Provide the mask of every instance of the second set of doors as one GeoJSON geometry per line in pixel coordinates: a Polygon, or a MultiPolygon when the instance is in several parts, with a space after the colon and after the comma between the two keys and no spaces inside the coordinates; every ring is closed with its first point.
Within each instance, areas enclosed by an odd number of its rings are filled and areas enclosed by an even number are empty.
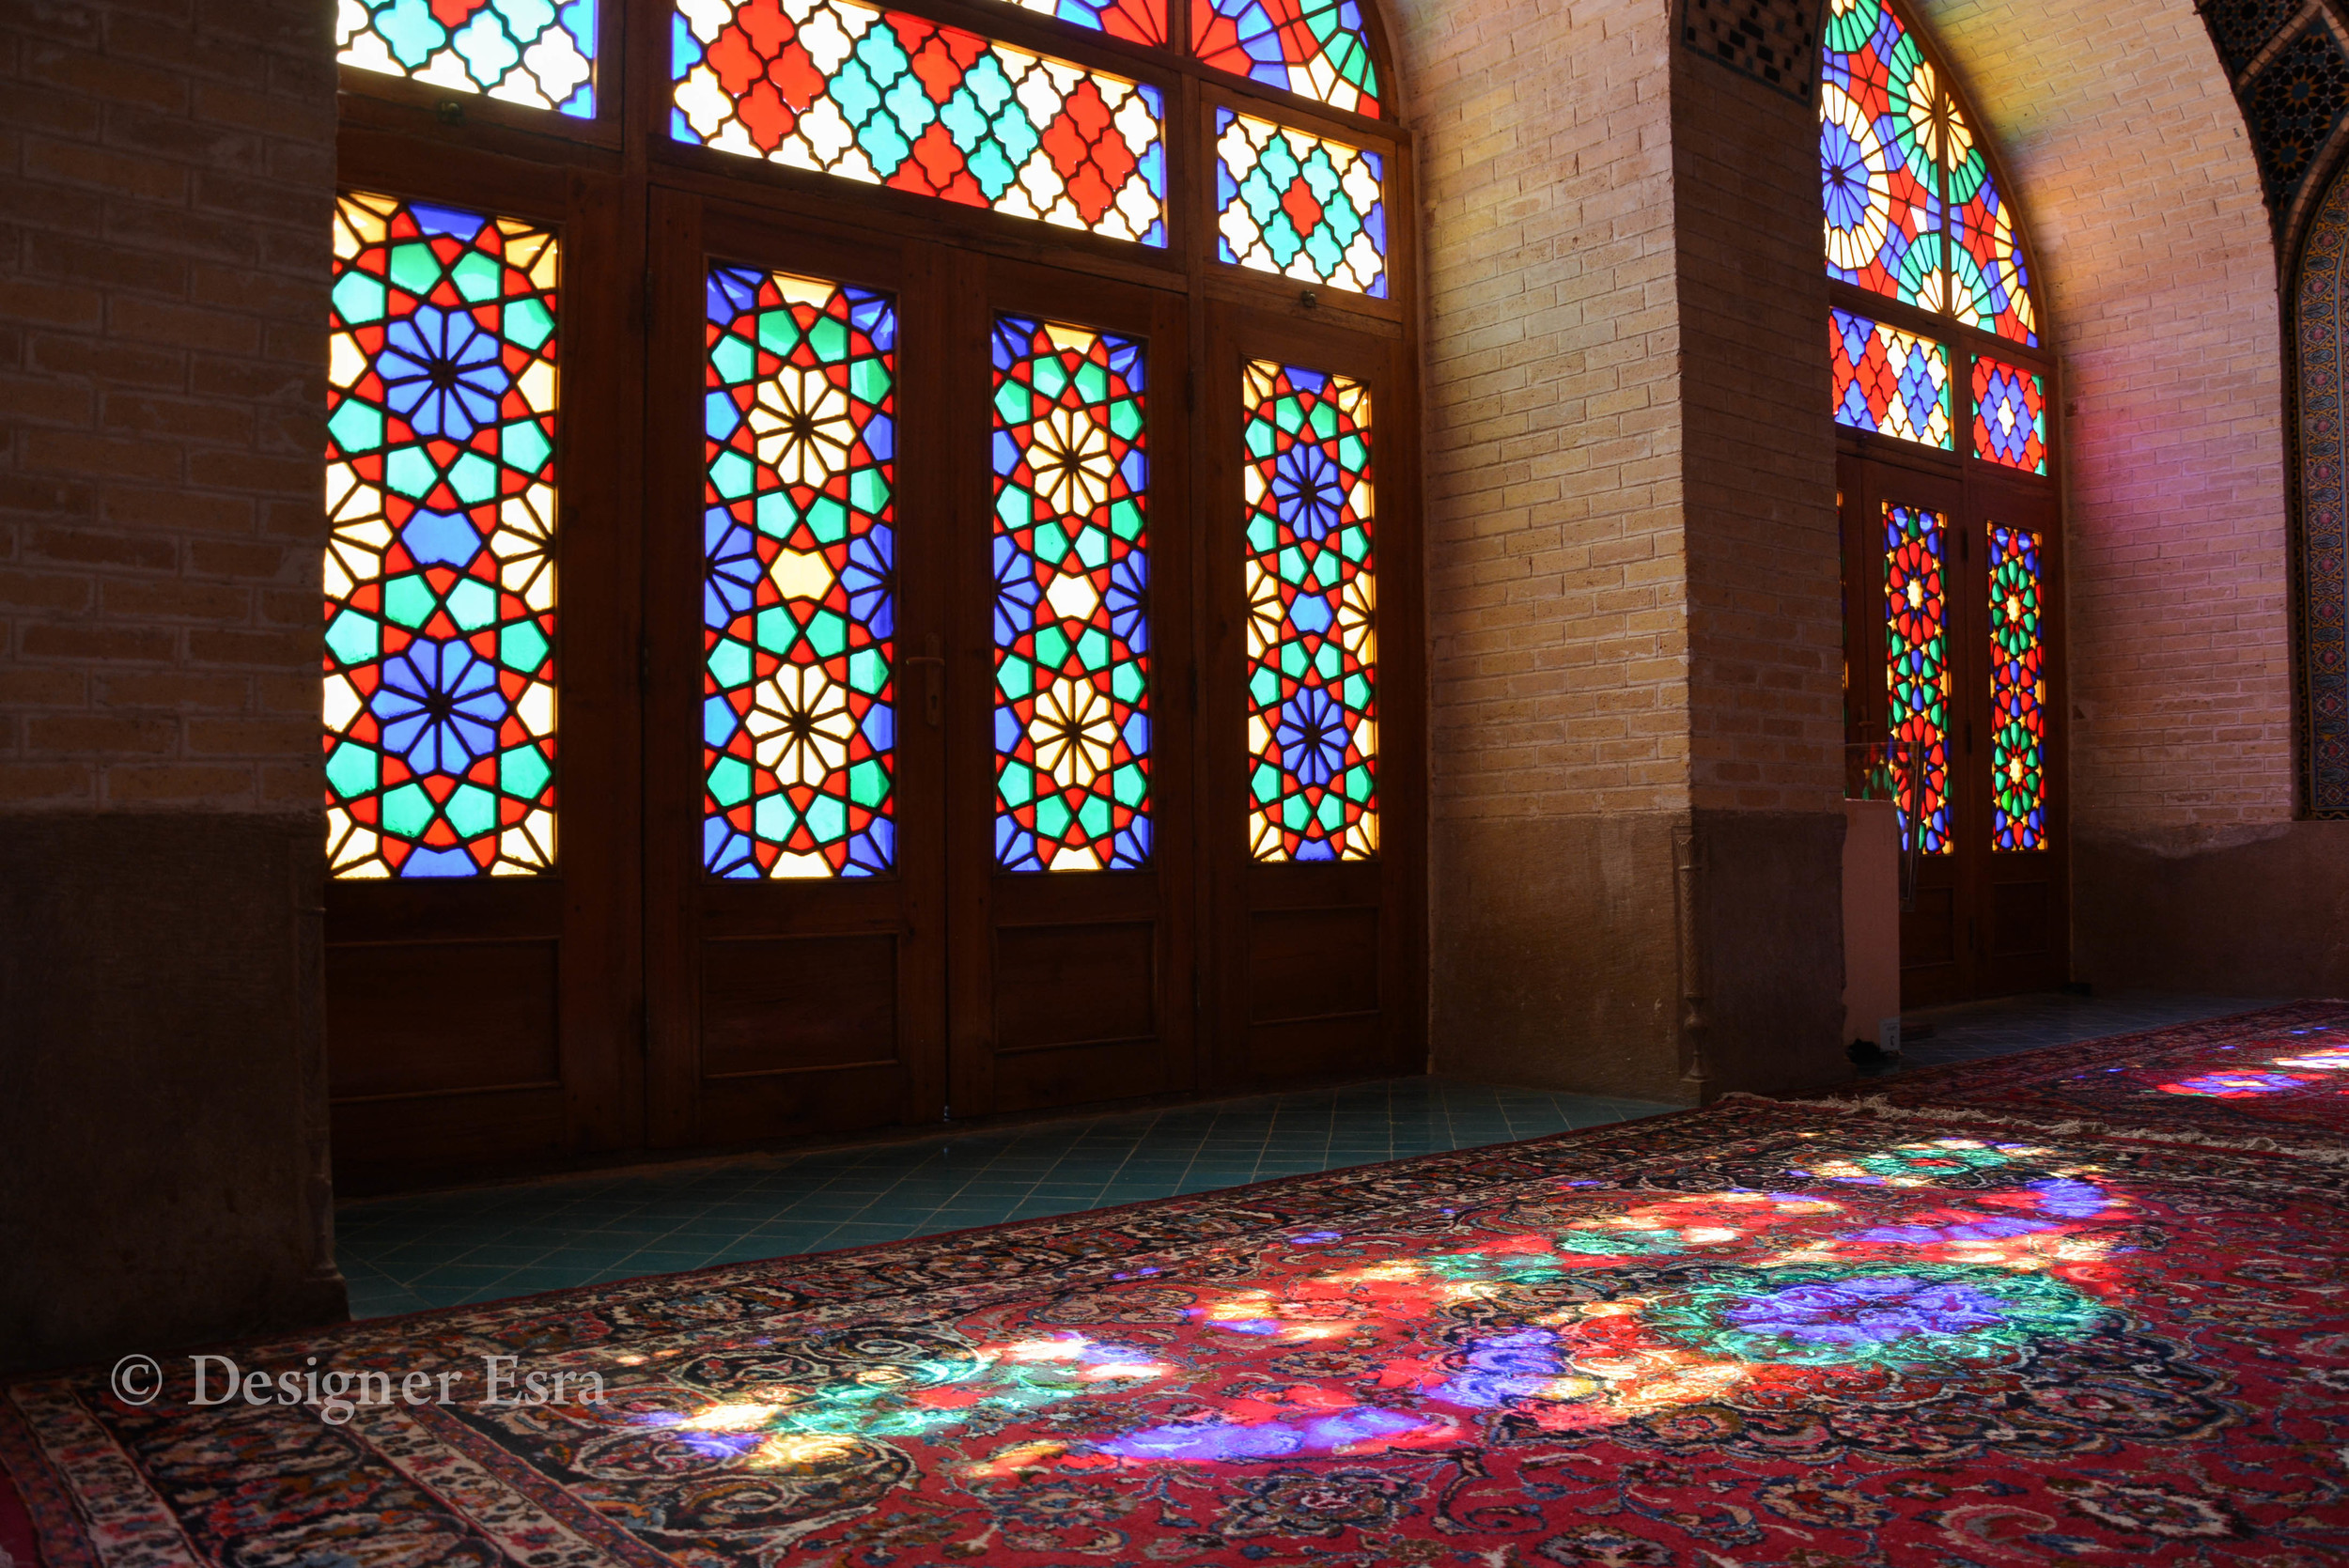
{"type": "Polygon", "coordinates": [[[1414,802],[1388,759],[1418,740],[1381,622],[1417,614],[1408,596],[1378,605],[1376,558],[1410,543],[1400,463],[1373,468],[1373,414],[1398,395],[1396,342],[980,253],[799,226],[680,193],[655,193],[648,339],[644,656],[646,1139],[656,1146],[714,1146],[1414,1066],[1406,946],[1416,939],[1392,864],[1415,860],[1414,802]]]}
{"type": "Polygon", "coordinates": [[[1846,616],[1846,732],[1859,743],[1891,741],[1906,748],[1894,774],[1914,788],[1915,810],[1902,809],[1903,846],[1916,839],[1915,898],[1901,915],[1902,1004],[1907,1008],[2061,986],[2068,976],[2068,878],[2061,721],[2061,540],[2056,499],[2044,483],[2007,479],[1985,464],[1968,464],[1962,475],[1927,461],[1903,462],[1881,449],[1840,458],[1846,616]]]}

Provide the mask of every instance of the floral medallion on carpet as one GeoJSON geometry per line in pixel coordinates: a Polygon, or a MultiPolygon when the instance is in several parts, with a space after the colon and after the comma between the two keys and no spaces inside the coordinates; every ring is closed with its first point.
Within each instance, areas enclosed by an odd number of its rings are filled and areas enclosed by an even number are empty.
{"type": "Polygon", "coordinates": [[[1907,1073],[1848,1092],[1899,1107],[1951,1106],[2044,1119],[2093,1120],[2113,1130],[2176,1131],[2226,1141],[2260,1138],[2349,1150],[2349,1001],[2310,1001],[2234,1016],[1907,1073]]]}
{"type": "Polygon", "coordinates": [[[985,1560],[1028,1568],[1166,1563],[1668,1568],[2341,1562],[2349,1550],[2349,1174],[2328,1163],[2240,1151],[1918,1124],[1865,1112],[1740,1101],[1702,1113],[912,1243],[749,1265],[374,1323],[220,1353],[200,1407],[182,1356],[151,1404],[125,1404],[102,1371],[18,1384],[0,1404],[0,1459],[29,1509],[49,1568],[475,1564],[894,1568],[985,1560]],[[427,1396],[313,1403],[304,1391],[360,1373],[427,1396]]]}

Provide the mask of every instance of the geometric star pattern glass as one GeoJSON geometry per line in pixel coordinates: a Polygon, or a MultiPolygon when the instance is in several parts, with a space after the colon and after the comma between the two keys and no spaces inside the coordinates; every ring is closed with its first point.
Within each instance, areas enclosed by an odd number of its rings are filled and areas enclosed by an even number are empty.
{"type": "Polygon", "coordinates": [[[1358,0],[1192,0],[1193,52],[1205,65],[1373,118],[1379,115],[1378,84],[1358,0]]]}
{"type": "Polygon", "coordinates": [[[335,877],[459,877],[547,872],[555,855],[554,527],[558,240],[545,229],[519,221],[371,194],[341,196],[334,222],[328,406],[324,711],[330,868],[335,877]]]}
{"type": "Polygon", "coordinates": [[[1011,5],[1108,36],[1148,45],[1161,45],[1168,41],[1167,0],[1006,0],[1011,5]]]}
{"type": "Polygon", "coordinates": [[[1323,861],[1369,859],[1377,847],[1376,658],[1371,408],[1368,389],[1349,379],[1270,362],[1251,362],[1244,369],[1243,480],[1246,513],[1251,846],[1260,861],[1323,861]]]}
{"type": "Polygon", "coordinates": [[[801,276],[718,267],[708,275],[705,401],[704,866],[728,878],[871,877],[893,867],[894,392],[896,316],[889,297],[801,276]]]}
{"type": "Polygon", "coordinates": [[[2043,380],[2031,371],[1986,357],[1975,357],[1972,384],[1974,409],[1973,451],[1976,458],[2038,474],[2046,474],[2046,398],[2043,380]]]}
{"type": "Polygon", "coordinates": [[[1161,94],[1155,87],[1025,51],[910,15],[839,0],[677,0],[672,34],[672,136],[680,141],[1153,246],[1166,243],[1161,94]]]}
{"type": "Polygon", "coordinates": [[[1940,344],[1831,308],[1829,329],[1834,419],[1844,426],[1949,450],[1953,446],[1947,352],[1940,344]]]}
{"type": "Polygon", "coordinates": [[[2027,346],[2037,347],[2035,312],[2030,292],[2028,272],[2015,240],[2013,215],[1961,111],[1950,107],[1943,153],[1951,224],[1951,311],[1962,321],[2027,346]]]}
{"type": "Polygon", "coordinates": [[[1906,744],[1898,794],[1903,846],[1908,846],[1912,830],[1907,815],[1911,768],[1917,768],[1919,848],[1925,854],[1949,853],[1952,848],[1948,790],[1948,706],[1950,688],[1947,605],[1944,576],[1946,534],[1942,516],[1929,511],[1888,504],[1884,509],[1887,677],[1891,737],[1906,744]]]}
{"type": "Polygon", "coordinates": [[[1993,850],[2026,851],[2044,848],[2046,843],[2045,756],[2046,736],[2045,652],[2042,623],[2041,538],[2034,534],[1993,524],[1989,529],[1989,603],[1990,620],[1993,850]]]}
{"type": "Polygon", "coordinates": [[[1151,849],[1144,352],[1138,340],[1029,318],[1002,316],[992,330],[995,828],[996,864],[1006,871],[1132,870],[1147,863],[1151,849]]]}
{"type": "Polygon", "coordinates": [[[595,116],[594,70],[597,43],[597,0],[337,0],[336,39],[338,63],[422,82],[454,92],[475,94],[584,118],[595,116]]]}
{"type": "Polygon", "coordinates": [[[1829,275],[1931,311],[1943,308],[1942,228],[1936,153],[1938,128],[1933,111],[1938,93],[1934,72],[1914,38],[1879,0],[1832,0],[1824,50],[1819,141],[1829,275]]]}
{"type": "Polygon", "coordinates": [[[1383,204],[1383,162],[1377,153],[1226,109],[1217,110],[1218,260],[1287,277],[1385,298],[1386,216],[1383,204]]]}

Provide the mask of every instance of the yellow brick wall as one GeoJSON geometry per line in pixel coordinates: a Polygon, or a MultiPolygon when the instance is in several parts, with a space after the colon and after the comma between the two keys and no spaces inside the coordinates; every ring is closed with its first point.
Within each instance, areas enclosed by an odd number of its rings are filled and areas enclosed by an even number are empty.
{"type": "Polygon", "coordinates": [[[1664,0],[1606,0],[1536,8],[1409,0],[1389,8],[1421,155],[1423,251],[1428,258],[1425,330],[1434,810],[1438,818],[1539,816],[1680,808],[1688,804],[1688,654],[1682,505],[1668,60],[1674,47],[1664,0]]]}

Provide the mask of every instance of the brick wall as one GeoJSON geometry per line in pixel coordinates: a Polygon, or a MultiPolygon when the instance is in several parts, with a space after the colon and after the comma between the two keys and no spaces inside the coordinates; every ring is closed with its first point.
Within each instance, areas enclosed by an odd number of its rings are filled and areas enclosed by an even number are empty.
{"type": "Polygon", "coordinates": [[[1922,7],[2008,161],[2035,241],[2066,379],[2073,823],[2086,834],[2244,829],[2288,820],[2294,808],[2282,388],[2275,262],[2254,161],[2224,74],[2190,0],[1934,0],[1922,7]]]}
{"type": "Polygon", "coordinates": [[[1705,809],[1841,814],[1843,616],[1826,322],[1827,287],[1821,265],[1814,109],[1689,50],[1674,49],[1673,133],[1685,428],[1693,804],[1705,809]]]}
{"type": "Polygon", "coordinates": [[[1390,6],[1421,159],[1425,297],[1428,540],[1435,815],[1439,817],[1508,817],[1679,808],[1688,803],[1687,631],[1685,616],[1669,92],[1670,16],[1662,0],[1599,0],[1529,10],[1492,0],[1390,6]]]}
{"type": "Polygon", "coordinates": [[[0,809],[315,810],[320,794],[316,730],[327,271],[334,121],[330,7],[316,0],[19,0],[0,9],[0,809]]]}

